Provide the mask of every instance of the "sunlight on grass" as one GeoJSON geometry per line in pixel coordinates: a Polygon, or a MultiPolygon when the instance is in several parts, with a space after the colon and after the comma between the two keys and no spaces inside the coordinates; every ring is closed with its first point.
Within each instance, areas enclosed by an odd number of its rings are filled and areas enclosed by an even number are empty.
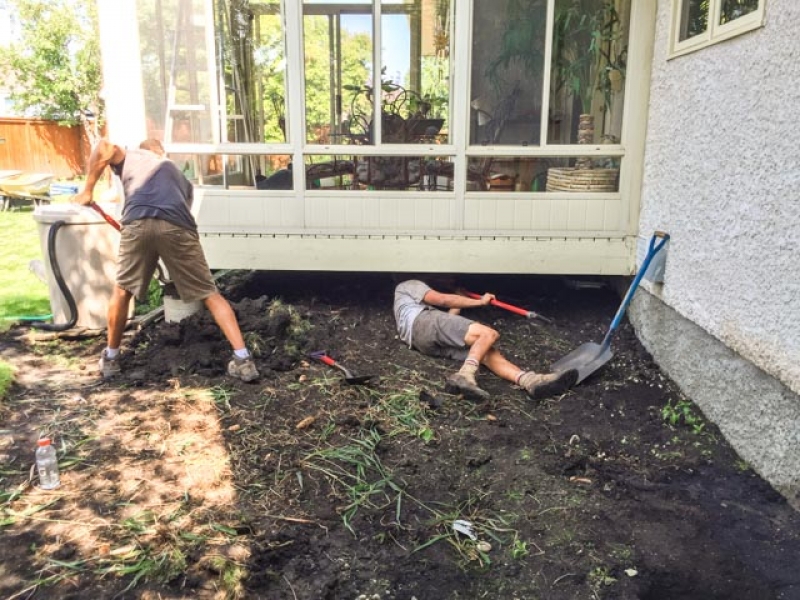
{"type": "Polygon", "coordinates": [[[7,328],[11,320],[18,317],[48,315],[50,311],[48,288],[29,269],[30,260],[43,260],[38,229],[31,210],[20,210],[9,212],[0,212],[0,264],[4,265],[0,272],[0,330],[7,328]]]}

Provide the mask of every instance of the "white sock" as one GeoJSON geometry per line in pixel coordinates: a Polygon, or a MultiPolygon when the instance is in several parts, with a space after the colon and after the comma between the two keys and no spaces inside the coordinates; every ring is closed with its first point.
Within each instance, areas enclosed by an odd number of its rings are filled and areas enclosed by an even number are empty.
{"type": "Polygon", "coordinates": [[[237,358],[242,359],[246,359],[250,357],[250,354],[247,348],[241,348],[243,349],[234,350],[234,354],[237,358]]]}
{"type": "Polygon", "coordinates": [[[107,347],[105,350],[105,356],[111,360],[116,359],[120,352],[119,348],[114,349],[107,347]]]}

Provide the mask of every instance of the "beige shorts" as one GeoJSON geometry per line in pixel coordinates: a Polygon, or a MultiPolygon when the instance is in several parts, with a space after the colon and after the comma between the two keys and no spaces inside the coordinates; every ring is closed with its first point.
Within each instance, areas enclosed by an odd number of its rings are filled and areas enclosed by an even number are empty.
{"type": "Polygon", "coordinates": [[[182,301],[188,302],[203,300],[218,291],[206,261],[197,232],[185,229],[163,220],[149,218],[135,221],[122,227],[117,266],[117,285],[129,292],[142,301],[146,300],[149,286],[157,265],[158,259],[161,258],[168,271],[170,280],[174,283],[182,301]]]}
{"type": "Polygon", "coordinates": [[[465,360],[468,355],[468,348],[465,341],[470,325],[475,322],[459,315],[453,315],[443,310],[423,310],[414,321],[412,328],[412,341],[413,347],[422,353],[430,356],[451,358],[460,361],[465,360]]]}

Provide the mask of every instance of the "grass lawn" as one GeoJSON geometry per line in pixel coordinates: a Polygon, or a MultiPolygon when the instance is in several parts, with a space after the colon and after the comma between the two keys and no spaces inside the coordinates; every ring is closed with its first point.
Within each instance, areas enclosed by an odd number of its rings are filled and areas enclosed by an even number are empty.
{"type": "Polygon", "coordinates": [[[49,315],[50,308],[48,287],[37,278],[29,269],[30,260],[43,260],[37,224],[33,217],[33,209],[27,208],[8,212],[0,212],[0,263],[3,267],[0,271],[0,331],[5,330],[15,317],[49,315]]]}

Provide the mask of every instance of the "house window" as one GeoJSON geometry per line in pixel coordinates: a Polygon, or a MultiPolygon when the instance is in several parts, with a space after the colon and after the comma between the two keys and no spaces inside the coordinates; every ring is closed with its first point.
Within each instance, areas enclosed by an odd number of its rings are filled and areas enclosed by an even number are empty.
{"type": "Polygon", "coordinates": [[[755,29],[763,25],[765,0],[673,0],[672,17],[671,57],[678,56],[755,29]]]}

